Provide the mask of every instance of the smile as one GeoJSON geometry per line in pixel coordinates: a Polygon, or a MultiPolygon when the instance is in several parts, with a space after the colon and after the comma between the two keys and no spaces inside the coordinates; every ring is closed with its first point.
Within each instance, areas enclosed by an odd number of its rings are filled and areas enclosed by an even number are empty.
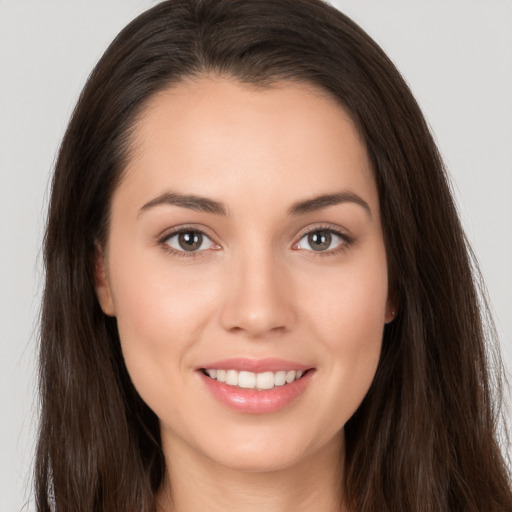
{"type": "Polygon", "coordinates": [[[239,371],[232,369],[225,370],[223,369],[204,369],[204,373],[214,380],[227,385],[244,389],[263,390],[269,390],[275,387],[283,386],[290,384],[299,379],[306,373],[302,370],[280,370],[275,372],[269,371],[258,373],[247,371],[239,371]]]}
{"type": "Polygon", "coordinates": [[[295,403],[306,391],[317,372],[315,367],[281,359],[268,359],[258,360],[243,358],[233,358],[221,361],[209,362],[202,366],[197,368],[197,373],[206,389],[212,397],[225,406],[240,413],[259,414],[265,414],[277,412],[295,403]]]}

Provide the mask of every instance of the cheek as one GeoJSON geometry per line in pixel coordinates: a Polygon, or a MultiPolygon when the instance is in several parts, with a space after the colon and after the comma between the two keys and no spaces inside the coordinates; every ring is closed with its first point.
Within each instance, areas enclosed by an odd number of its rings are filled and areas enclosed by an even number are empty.
{"type": "Polygon", "coordinates": [[[216,303],[212,300],[204,300],[211,295],[208,290],[209,283],[200,283],[190,278],[190,272],[180,272],[170,268],[164,257],[149,261],[138,258],[135,252],[128,258],[116,258],[118,263],[111,271],[112,290],[121,345],[126,365],[135,386],[145,401],[150,405],[154,400],[151,395],[159,394],[171,384],[173,380],[187,364],[186,356],[190,347],[197,340],[205,322],[211,313],[205,309],[216,303]]]}
{"type": "Polygon", "coordinates": [[[315,323],[317,328],[324,332],[326,339],[335,346],[352,345],[356,351],[359,346],[362,350],[368,344],[373,344],[376,338],[381,339],[376,333],[381,333],[385,323],[388,294],[387,263],[383,248],[377,248],[351,254],[349,259],[338,267],[329,268],[328,274],[315,277],[319,286],[315,286],[303,291],[304,300],[306,304],[305,309],[313,313],[310,317],[315,323]]]}
{"type": "Polygon", "coordinates": [[[111,281],[113,285],[113,294],[118,326],[122,340],[143,344],[150,343],[163,343],[167,345],[170,340],[183,339],[182,333],[192,338],[194,333],[200,326],[201,319],[205,319],[209,314],[206,307],[215,303],[211,298],[214,279],[205,279],[200,272],[191,272],[190,267],[178,268],[171,266],[164,252],[149,257],[142,250],[140,255],[134,253],[129,257],[117,258],[118,265],[111,270],[111,281]]]}
{"type": "Polygon", "coordinates": [[[356,265],[350,265],[350,270],[345,273],[341,270],[333,275],[322,293],[315,292],[309,296],[307,309],[314,312],[309,318],[316,337],[322,344],[323,348],[329,356],[325,358],[325,371],[333,385],[326,390],[325,400],[337,404],[338,424],[343,425],[357,409],[367,392],[374,378],[380,357],[387,302],[388,287],[386,261],[382,255],[367,261],[362,260],[356,265]]]}

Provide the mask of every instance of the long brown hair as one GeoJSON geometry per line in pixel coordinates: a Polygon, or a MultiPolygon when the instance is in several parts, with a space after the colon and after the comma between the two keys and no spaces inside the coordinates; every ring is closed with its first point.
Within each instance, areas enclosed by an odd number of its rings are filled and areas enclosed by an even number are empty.
{"type": "Polygon", "coordinates": [[[192,76],[214,73],[260,87],[269,87],[276,81],[290,80],[315,84],[333,95],[351,115],[368,149],[378,187],[391,283],[399,306],[398,318],[386,327],[380,364],[372,386],[361,406],[345,426],[346,448],[344,482],[340,482],[351,510],[369,512],[512,511],[512,496],[507,468],[497,442],[501,373],[499,358],[489,349],[483,315],[486,310],[477,293],[474,265],[451,197],[443,165],[424,118],[402,77],[376,43],[350,19],[320,0],[168,0],[140,15],[119,34],[92,72],[78,102],[63,140],[54,174],[44,250],[46,273],[41,325],[40,368],[41,419],[36,464],[36,499],[38,511],[155,511],[155,495],[166,473],[157,418],[135,391],[123,361],[115,320],[102,314],[94,290],[95,242],[104,242],[108,225],[110,200],[128,157],[130,134],[141,110],[155,93],[192,76]]]}

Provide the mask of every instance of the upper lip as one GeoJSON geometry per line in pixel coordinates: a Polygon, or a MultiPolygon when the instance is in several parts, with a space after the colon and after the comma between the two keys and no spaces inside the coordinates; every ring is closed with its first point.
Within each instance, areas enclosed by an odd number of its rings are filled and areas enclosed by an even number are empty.
{"type": "Polygon", "coordinates": [[[289,370],[304,371],[312,368],[311,366],[298,363],[293,361],[276,358],[253,359],[242,357],[237,357],[209,362],[196,368],[199,369],[217,369],[243,371],[247,371],[255,373],[259,373],[267,371],[276,372],[282,370],[291,371],[289,370]]]}

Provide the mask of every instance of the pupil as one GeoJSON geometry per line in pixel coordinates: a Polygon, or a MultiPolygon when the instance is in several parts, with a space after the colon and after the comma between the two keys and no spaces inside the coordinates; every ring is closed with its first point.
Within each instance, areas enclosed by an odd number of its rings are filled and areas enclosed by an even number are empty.
{"type": "Polygon", "coordinates": [[[201,246],[202,242],[202,234],[194,231],[188,232],[183,232],[179,234],[179,243],[180,247],[186,251],[193,251],[197,249],[201,246]]]}
{"type": "Polygon", "coordinates": [[[308,237],[308,241],[310,245],[313,250],[318,251],[328,249],[331,243],[331,233],[328,231],[316,231],[318,232],[311,233],[308,237]]]}

